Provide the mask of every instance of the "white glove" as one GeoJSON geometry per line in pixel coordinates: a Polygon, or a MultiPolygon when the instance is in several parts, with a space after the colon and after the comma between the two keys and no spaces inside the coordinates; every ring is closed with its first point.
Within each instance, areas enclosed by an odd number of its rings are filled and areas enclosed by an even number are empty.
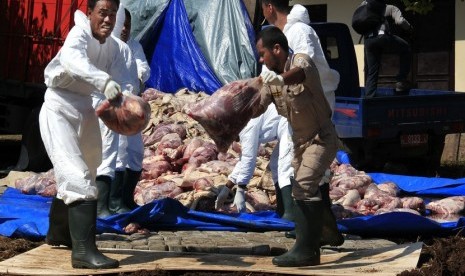
{"type": "Polygon", "coordinates": [[[238,186],[236,192],[234,200],[233,206],[236,206],[239,213],[246,212],[245,195],[245,191],[242,187],[238,186]]]}
{"type": "Polygon", "coordinates": [[[264,83],[270,85],[283,86],[284,84],[284,80],[282,76],[280,75],[279,75],[273,71],[265,71],[261,73],[261,77],[264,83]]]}
{"type": "Polygon", "coordinates": [[[108,100],[114,100],[120,96],[121,94],[121,88],[119,84],[112,80],[109,80],[106,85],[104,90],[104,94],[108,100]]]}
{"type": "Polygon", "coordinates": [[[224,204],[227,199],[230,192],[230,190],[227,186],[223,186],[220,191],[215,202],[215,209],[218,210],[222,209],[224,206],[224,204]]]}

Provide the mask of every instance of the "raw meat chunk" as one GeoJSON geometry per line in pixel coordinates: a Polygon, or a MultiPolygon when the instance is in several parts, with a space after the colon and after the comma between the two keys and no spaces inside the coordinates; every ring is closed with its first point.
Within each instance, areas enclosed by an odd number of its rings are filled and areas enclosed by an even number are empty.
{"type": "Polygon", "coordinates": [[[235,81],[228,84],[219,89],[211,96],[199,102],[187,105],[184,111],[187,115],[200,123],[217,146],[219,152],[226,152],[235,139],[237,139],[240,132],[252,117],[254,112],[254,108],[258,105],[260,99],[260,95],[259,91],[262,86],[261,78],[257,78],[248,79],[235,81]]]}
{"type": "Polygon", "coordinates": [[[106,100],[99,106],[96,109],[96,113],[102,120],[108,128],[118,133],[129,136],[139,133],[147,126],[151,115],[151,109],[149,104],[140,97],[133,95],[123,95],[121,100],[112,101],[106,100]]]}

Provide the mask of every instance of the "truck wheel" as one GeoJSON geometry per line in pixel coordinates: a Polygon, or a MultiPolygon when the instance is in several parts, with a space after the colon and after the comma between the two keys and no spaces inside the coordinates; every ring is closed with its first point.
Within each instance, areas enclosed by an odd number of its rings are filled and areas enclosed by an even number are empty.
{"type": "Polygon", "coordinates": [[[377,171],[382,171],[385,165],[386,161],[384,157],[375,154],[376,143],[373,141],[356,138],[354,139],[342,139],[343,149],[348,153],[351,165],[358,170],[370,172],[377,171]]]}
{"type": "Polygon", "coordinates": [[[18,161],[16,165],[15,170],[20,171],[25,171],[44,172],[49,170],[53,167],[44,147],[40,133],[39,124],[39,119],[38,121],[41,106],[33,109],[30,114],[26,122],[22,133],[22,137],[20,155],[18,161]]]}
{"type": "Polygon", "coordinates": [[[431,135],[430,138],[431,140],[429,144],[429,148],[426,162],[427,174],[432,176],[436,176],[437,172],[441,165],[441,160],[443,151],[445,144],[445,135],[431,135]]]}
{"type": "Polygon", "coordinates": [[[363,170],[364,164],[364,151],[363,146],[360,139],[342,139],[343,149],[349,156],[351,166],[352,166],[358,170],[363,170]]]}

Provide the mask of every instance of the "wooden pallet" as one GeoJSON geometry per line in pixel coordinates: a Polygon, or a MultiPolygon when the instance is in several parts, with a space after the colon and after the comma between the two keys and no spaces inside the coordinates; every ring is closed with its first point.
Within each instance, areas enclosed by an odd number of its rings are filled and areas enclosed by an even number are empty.
{"type": "Polygon", "coordinates": [[[133,250],[122,250],[110,249],[101,251],[108,256],[120,260],[120,267],[115,269],[96,270],[84,269],[72,269],[70,262],[70,255],[71,251],[64,247],[54,248],[44,245],[4,261],[0,263],[0,273],[12,275],[78,275],[107,274],[145,270],[188,271],[203,271],[222,272],[229,271],[274,273],[294,275],[395,275],[403,271],[414,269],[419,259],[422,243],[412,243],[384,248],[368,250],[321,255],[321,265],[312,267],[289,268],[275,267],[271,261],[272,257],[217,254],[164,252],[133,250]]]}

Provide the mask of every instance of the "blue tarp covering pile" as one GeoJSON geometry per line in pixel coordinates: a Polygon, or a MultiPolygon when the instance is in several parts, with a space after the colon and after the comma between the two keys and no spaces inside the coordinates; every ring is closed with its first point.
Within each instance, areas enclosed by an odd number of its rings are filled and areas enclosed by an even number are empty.
{"type": "Polygon", "coordinates": [[[248,13],[242,0],[224,1],[198,0],[154,0],[150,1],[128,0],[121,1],[132,14],[132,36],[142,44],[151,68],[151,75],[147,83],[147,87],[152,87],[164,92],[173,93],[182,88],[187,88],[191,91],[198,92],[202,91],[211,94],[227,83],[240,79],[255,77],[257,73],[257,55],[255,47],[255,34],[248,13]]]}
{"type": "MultiPolygon", "coordinates": [[[[132,222],[138,223],[143,227],[152,231],[167,230],[213,230],[261,232],[266,231],[284,231],[293,229],[293,223],[278,218],[275,212],[266,211],[249,214],[228,214],[202,212],[191,210],[185,207],[177,200],[166,198],[139,207],[129,213],[116,215],[103,219],[98,219],[97,226],[97,232],[123,233],[123,227],[132,222]]],[[[8,188],[0,198],[0,235],[10,237],[23,237],[33,239],[44,239],[48,228],[48,215],[52,198],[35,195],[26,195],[13,188],[8,188]]]]}

